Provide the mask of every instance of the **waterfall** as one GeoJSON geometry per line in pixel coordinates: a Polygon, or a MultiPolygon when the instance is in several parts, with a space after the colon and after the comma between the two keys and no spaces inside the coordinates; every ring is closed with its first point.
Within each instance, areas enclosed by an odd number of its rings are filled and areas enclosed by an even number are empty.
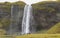
{"type": "Polygon", "coordinates": [[[30,21],[31,15],[32,11],[31,13],[32,7],[31,5],[25,5],[24,10],[24,12],[22,22],[22,34],[26,34],[30,33],[30,21]]]}
{"type": "Polygon", "coordinates": [[[11,20],[10,29],[9,33],[10,31],[10,34],[16,34],[18,31],[18,26],[20,14],[20,10],[18,5],[12,5],[11,8],[11,20]]]}

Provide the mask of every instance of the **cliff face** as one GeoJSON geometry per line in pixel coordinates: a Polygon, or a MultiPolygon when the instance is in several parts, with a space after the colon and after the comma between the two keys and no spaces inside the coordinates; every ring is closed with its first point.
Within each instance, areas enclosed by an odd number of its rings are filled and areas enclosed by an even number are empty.
{"type": "Polygon", "coordinates": [[[33,8],[33,15],[36,22],[37,25],[38,23],[37,28],[38,29],[47,29],[51,27],[58,22],[60,22],[60,3],[58,2],[38,2],[40,3],[32,4],[33,8]]]}
{"type": "MultiPolygon", "coordinates": [[[[20,28],[18,30],[21,31],[22,16],[23,16],[23,12],[24,12],[24,6],[25,6],[25,3],[21,1],[15,2],[14,3],[10,3],[10,2],[4,2],[4,3],[0,3],[0,29],[2,29],[2,30],[7,31],[10,29],[10,26],[9,25],[10,25],[10,20],[11,20],[11,7],[13,5],[14,6],[14,15],[13,16],[16,15],[17,12],[17,14],[20,13],[20,18],[19,19],[20,19],[18,25],[17,26],[20,28]],[[18,11],[16,11],[17,9],[16,9],[18,7],[18,11]],[[16,5],[17,7],[15,7],[16,5]],[[2,25],[1,25],[2,24],[2,25]],[[1,26],[2,26],[2,27],[1,26]]],[[[15,22],[15,19],[12,21],[15,22]]],[[[16,27],[16,26],[13,26],[13,28],[16,27]]],[[[9,33],[8,31],[7,33],[9,33]]],[[[14,18],[15,18],[15,17],[14,18]]],[[[17,18],[16,18],[17,19],[17,18]]]]}
{"type": "MultiPolygon", "coordinates": [[[[34,23],[33,24],[32,23],[33,27],[32,26],[30,27],[34,29],[32,30],[37,30],[38,31],[42,29],[48,29],[58,22],[60,22],[60,3],[58,2],[38,2],[40,3],[32,4],[33,10],[34,23]]],[[[6,2],[4,3],[0,3],[0,24],[3,24],[2,25],[1,30],[2,29],[7,30],[9,27],[11,16],[11,5],[18,5],[20,9],[20,19],[18,25],[19,29],[17,30],[21,31],[21,27],[23,14],[24,10],[25,3],[23,2],[18,2],[12,3],[6,2]]],[[[18,13],[18,12],[17,11],[17,13],[18,13]]],[[[1,25],[0,25],[0,26],[1,26],[1,25]]]]}

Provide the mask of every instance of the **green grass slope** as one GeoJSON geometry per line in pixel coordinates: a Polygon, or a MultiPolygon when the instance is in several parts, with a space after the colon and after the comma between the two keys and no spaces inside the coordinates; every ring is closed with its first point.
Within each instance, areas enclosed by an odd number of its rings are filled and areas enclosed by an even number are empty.
{"type": "Polygon", "coordinates": [[[28,35],[16,36],[16,38],[60,38],[60,34],[26,34],[28,35]]]}
{"type": "Polygon", "coordinates": [[[60,34],[60,22],[58,23],[52,27],[52,28],[47,31],[47,33],[52,34],[60,34]]]}

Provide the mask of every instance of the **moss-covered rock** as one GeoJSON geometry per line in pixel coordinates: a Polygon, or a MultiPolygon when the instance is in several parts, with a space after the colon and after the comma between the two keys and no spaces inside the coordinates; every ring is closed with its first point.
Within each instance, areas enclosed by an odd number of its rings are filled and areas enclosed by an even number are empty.
{"type": "Polygon", "coordinates": [[[0,35],[5,35],[6,33],[6,31],[2,29],[0,29],[0,35]]]}
{"type": "Polygon", "coordinates": [[[23,9],[26,4],[24,3],[25,2],[20,1],[12,3],[14,5],[19,5],[21,9],[22,7],[23,9]]]}
{"type": "MultiPolygon", "coordinates": [[[[19,11],[13,13],[17,13],[20,12],[20,23],[18,24],[19,28],[21,26],[21,22],[22,18],[21,20],[23,12],[25,4],[25,3],[21,1],[16,1],[18,2],[11,2],[13,3],[9,2],[0,3],[0,24],[1,22],[0,26],[1,28],[7,31],[8,29],[9,31],[9,26],[11,23],[11,6],[13,5],[18,6],[19,10],[19,11]]],[[[15,7],[14,10],[15,11],[16,11],[15,7]]]]}
{"type": "Polygon", "coordinates": [[[33,4],[32,3],[33,9],[33,15],[35,20],[38,25],[37,25],[39,30],[40,29],[42,28],[43,29],[48,29],[58,22],[60,21],[60,16],[57,15],[58,13],[60,15],[60,2],[55,2],[49,1],[51,2],[41,2],[33,4]]]}

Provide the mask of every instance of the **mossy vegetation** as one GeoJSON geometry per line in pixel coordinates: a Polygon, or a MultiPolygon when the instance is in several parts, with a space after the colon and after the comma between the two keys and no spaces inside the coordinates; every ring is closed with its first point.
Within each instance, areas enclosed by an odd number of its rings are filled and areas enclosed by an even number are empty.
{"type": "Polygon", "coordinates": [[[6,31],[2,29],[0,29],[0,35],[5,35],[6,33],[6,31]]]}
{"type": "MultiPolygon", "coordinates": [[[[4,34],[2,31],[6,31],[9,27],[11,20],[11,7],[12,5],[16,5],[19,6],[20,9],[24,9],[25,3],[21,1],[16,1],[18,2],[12,2],[14,3],[8,2],[4,2],[0,3],[0,14],[1,12],[0,17],[0,29],[2,29],[1,32],[0,33],[3,33],[4,34]]],[[[0,35],[1,35],[2,34],[0,34],[0,35]]]]}
{"type": "Polygon", "coordinates": [[[17,1],[19,2],[15,2],[11,4],[15,5],[19,5],[21,7],[19,8],[24,8],[25,4],[25,3],[21,1],[17,1]]]}
{"type": "Polygon", "coordinates": [[[0,36],[2,38],[60,38],[60,34],[27,34],[27,35],[15,36],[3,35],[0,36]]]}
{"type": "Polygon", "coordinates": [[[0,35],[0,38],[15,38],[15,36],[9,35],[0,35]]]}
{"type": "Polygon", "coordinates": [[[60,34],[26,34],[28,35],[16,36],[16,38],[60,38],[60,34]]]}
{"type": "MultiPolygon", "coordinates": [[[[49,2],[43,1],[45,2],[40,2],[33,4],[32,3],[33,10],[33,14],[34,18],[38,25],[37,24],[38,28],[36,28],[40,30],[43,29],[41,30],[48,29],[49,29],[54,25],[60,21],[56,21],[58,20],[58,17],[60,17],[59,15],[57,18],[57,14],[60,13],[59,9],[60,11],[60,4],[59,6],[60,2],[54,1],[47,1],[49,2]]],[[[60,19],[59,19],[59,20],[60,20],[60,19]]]]}
{"type": "Polygon", "coordinates": [[[60,22],[58,23],[51,28],[46,32],[49,34],[60,34],[60,22]]]}

